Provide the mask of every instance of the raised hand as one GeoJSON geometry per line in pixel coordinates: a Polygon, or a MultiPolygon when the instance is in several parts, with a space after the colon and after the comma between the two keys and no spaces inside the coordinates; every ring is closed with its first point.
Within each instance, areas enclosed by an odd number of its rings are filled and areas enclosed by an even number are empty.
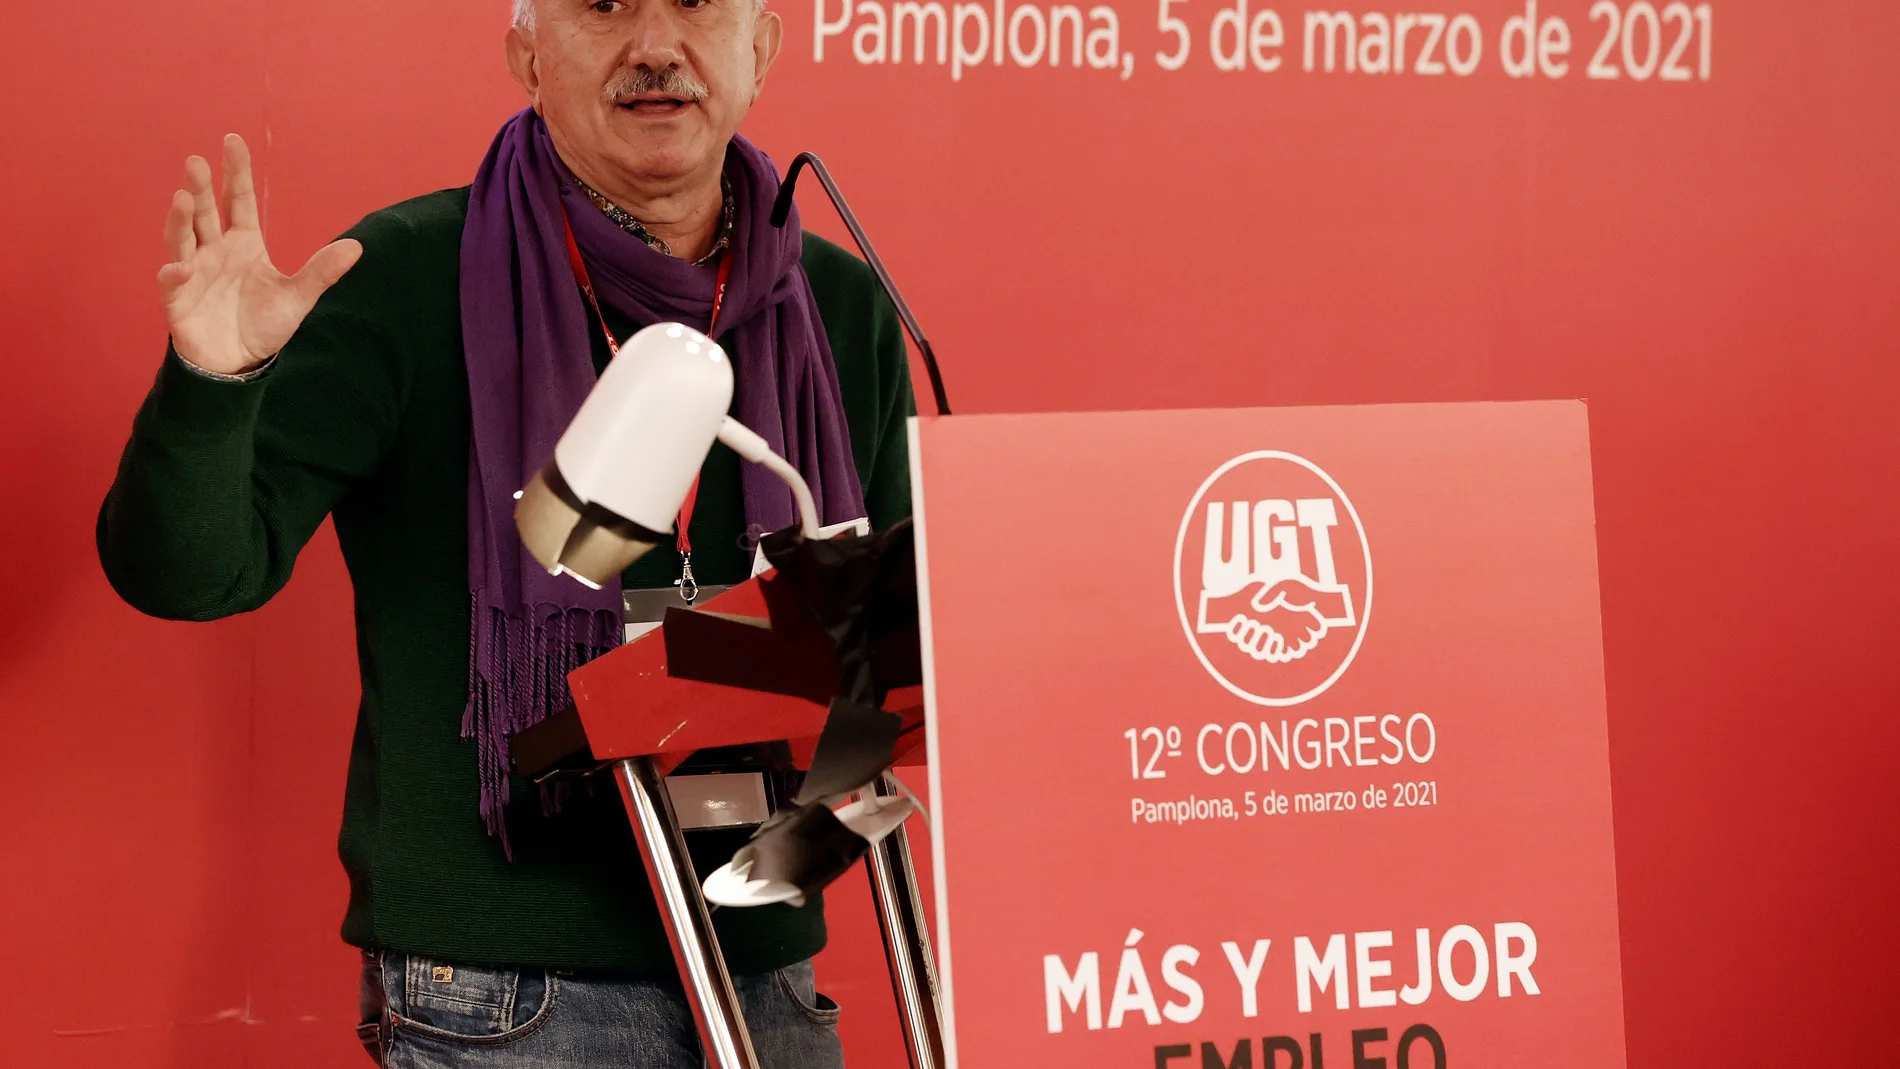
{"type": "Polygon", "coordinates": [[[355,264],[363,251],[359,242],[344,238],[317,251],[295,275],[284,275],[270,262],[261,233],[249,149],[238,135],[230,134],[223,144],[222,214],[212,189],[210,164],[200,156],[187,159],[185,188],[175,192],[165,223],[165,239],[173,259],[159,271],[158,282],[174,346],[181,357],[204,370],[237,375],[263,363],[283,347],[322,294],[355,264]]]}

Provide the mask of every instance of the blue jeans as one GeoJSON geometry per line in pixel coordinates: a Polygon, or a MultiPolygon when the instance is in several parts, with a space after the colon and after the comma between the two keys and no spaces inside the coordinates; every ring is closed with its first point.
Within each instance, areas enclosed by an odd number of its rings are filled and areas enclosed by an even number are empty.
{"type": "MultiPolygon", "coordinates": [[[[366,952],[361,992],[363,1020],[358,1033],[372,1056],[386,1069],[695,1069],[706,1066],[689,1006],[678,982],[592,977],[539,969],[495,969],[452,964],[395,952],[366,952]]],[[[836,1030],[838,1007],[815,990],[812,966],[807,962],[766,974],[734,978],[761,1069],[843,1069],[843,1056],[836,1030]]]]}

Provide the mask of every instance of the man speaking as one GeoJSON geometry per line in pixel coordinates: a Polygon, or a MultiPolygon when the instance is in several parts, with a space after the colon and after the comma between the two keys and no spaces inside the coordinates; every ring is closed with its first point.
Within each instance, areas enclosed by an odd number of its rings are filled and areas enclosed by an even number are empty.
{"type": "MultiPolygon", "coordinates": [[[[220,198],[207,161],[193,156],[164,226],[172,260],[158,274],[172,341],[99,517],[98,550],[113,587],[137,609],[168,618],[208,620],[258,608],[284,585],[307,538],[332,514],[354,587],[362,688],[339,845],[352,890],[342,934],[365,952],[363,1043],[382,1065],[688,1068],[705,1064],[660,921],[616,794],[578,791],[554,813],[506,767],[506,738],[566,705],[565,673],[620,641],[620,594],[548,576],[521,547],[512,523],[513,496],[544,462],[619,341],[651,322],[680,321],[718,336],[736,368],[732,414],[790,459],[813,488],[826,524],[865,516],[882,529],[909,511],[904,421],[913,408],[900,325],[867,267],[834,245],[768,219],[780,183],[771,161],[736,133],[781,47],[782,25],[758,0],[516,0],[505,57],[532,106],[504,123],[469,187],[432,193],[372,214],[289,276],[267,258],[245,143],[226,138],[220,198]]],[[[763,1069],[840,1066],[835,1006],[815,993],[809,960],[826,940],[821,904],[720,912],[717,923],[763,1069]]],[[[632,589],[737,582],[749,573],[751,539],[795,521],[788,489],[717,446],[681,519],[679,546],[651,551],[622,577],[632,589]]],[[[696,833],[700,871],[725,862],[745,836],[696,833]]]]}

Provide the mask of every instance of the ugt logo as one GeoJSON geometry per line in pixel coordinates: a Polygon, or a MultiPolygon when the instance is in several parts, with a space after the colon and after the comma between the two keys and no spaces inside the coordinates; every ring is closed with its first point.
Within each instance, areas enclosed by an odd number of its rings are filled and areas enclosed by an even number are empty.
{"type": "Polygon", "coordinates": [[[1200,661],[1227,690],[1258,705],[1293,706],[1321,694],[1343,674],[1360,646],[1371,607],[1372,575],[1369,547],[1357,513],[1337,483],[1314,463],[1290,453],[1260,450],[1225,462],[1202,484],[1183,517],[1175,548],[1175,591],[1182,625],[1200,661]]]}

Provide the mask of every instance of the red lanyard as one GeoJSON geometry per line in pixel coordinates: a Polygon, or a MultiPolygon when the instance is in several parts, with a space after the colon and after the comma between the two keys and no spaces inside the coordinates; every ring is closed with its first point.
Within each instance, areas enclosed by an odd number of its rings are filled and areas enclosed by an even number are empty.
{"type": "MultiPolygon", "coordinates": [[[[697,475],[682,504],[677,521],[676,546],[682,558],[682,577],[676,585],[680,586],[683,599],[690,604],[696,599],[698,588],[692,573],[689,527],[696,501],[698,482],[697,475]]],[[[595,313],[612,357],[618,357],[619,345],[604,317],[571,227],[564,214],[567,252],[574,275],[588,303],[595,313]]],[[[731,272],[732,257],[728,249],[721,257],[717,269],[716,286],[708,321],[707,336],[713,337],[731,272]]]]}

